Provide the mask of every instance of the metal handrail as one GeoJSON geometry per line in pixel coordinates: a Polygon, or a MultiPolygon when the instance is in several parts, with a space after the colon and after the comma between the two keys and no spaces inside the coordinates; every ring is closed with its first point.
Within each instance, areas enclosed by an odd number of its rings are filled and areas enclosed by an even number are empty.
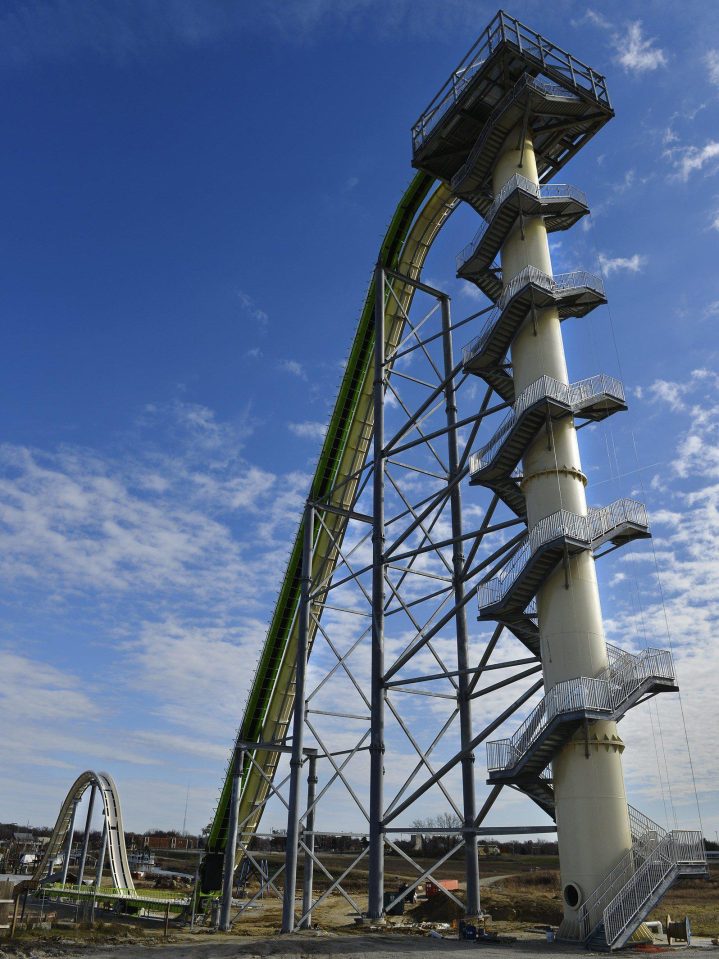
{"type": "Polygon", "coordinates": [[[595,540],[619,526],[628,522],[647,528],[649,524],[645,504],[629,499],[620,499],[605,507],[589,509],[586,516],[560,510],[542,519],[531,529],[510,561],[505,565],[497,576],[479,585],[478,596],[480,609],[502,599],[509,590],[533,553],[547,543],[565,536],[570,536],[590,547],[595,540]]]}
{"type": "Polygon", "coordinates": [[[473,256],[478,246],[500,209],[508,198],[515,192],[521,191],[538,199],[562,198],[576,201],[587,206],[587,198],[585,193],[577,187],[566,184],[553,184],[540,185],[519,174],[514,174],[504,185],[495,198],[485,216],[485,222],[481,224],[474,237],[457,256],[457,265],[458,269],[473,256]]]}
{"type": "Polygon", "coordinates": [[[478,451],[471,455],[469,463],[470,474],[474,474],[483,469],[494,459],[508,434],[526,410],[541,400],[552,399],[564,404],[574,413],[580,412],[583,407],[598,400],[602,396],[611,397],[622,402],[626,400],[623,386],[619,380],[605,374],[598,374],[571,384],[566,384],[546,375],[541,377],[529,386],[518,396],[512,409],[505,417],[490,441],[478,451]]]}
{"type": "Polygon", "coordinates": [[[600,277],[585,271],[573,271],[552,277],[533,266],[528,266],[518,273],[507,285],[498,299],[496,308],[490,313],[479,335],[463,349],[463,360],[466,365],[483,348],[490,334],[510,300],[531,283],[552,294],[565,294],[568,290],[586,288],[597,292],[601,297],[605,295],[604,285],[600,277]]]}
{"type": "Polygon", "coordinates": [[[575,95],[560,85],[548,81],[539,77],[534,77],[524,72],[518,79],[511,90],[500,100],[485,122],[475,143],[462,166],[453,176],[450,184],[453,191],[458,194],[461,190],[461,184],[468,172],[473,169],[486,149],[486,144],[491,135],[498,120],[522,95],[527,90],[534,90],[546,96],[552,96],[569,100],[578,100],[575,95]]]}
{"type": "MultiPolygon", "coordinates": [[[[638,655],[626,654],[608,665],[598,677],[580,677],[555,684],[530,713],[511,738],[487,743],[488,767],[489,771],[510,768],[518,763],[533,747],[541,735],[557,716],[578,711],[590,711],[604,713],[609,716],[619,709],[647,679],[656,678],[674,682],[674,671],[671,652],[649,648],[638,655]]],[[[647,823],[656,826],[644,817],[646,824],[635,819],[636,830],[645,830],[647,823]]]]}
{"type": "Polygon", "coordinates": [[[636,869],[631,877],[605,906],[602,915],[605,939],[608,945],[613,945],[637,918],[651,904],[654,897],[674,871],[684,864],[707,865],[701,831],[675,830],[664,836],[636,869]]]}
{"type": "MultiPolygon", "coordinates": [[[[503,41],[517,47],[520,52],[527,51],[545,66],[558,72],[564,77],[568,86],[585,94],[589,93],[598,101],[610,106],[605,78],[588,66],[501,10],[490,23],[412,127],[413,146],[415,150],[420,147],[436,124],[459,98],[485,61],[503,41]]],[[[562,95],[569,96],[573,94],[563,86],[552,84],[562,95]]]]}

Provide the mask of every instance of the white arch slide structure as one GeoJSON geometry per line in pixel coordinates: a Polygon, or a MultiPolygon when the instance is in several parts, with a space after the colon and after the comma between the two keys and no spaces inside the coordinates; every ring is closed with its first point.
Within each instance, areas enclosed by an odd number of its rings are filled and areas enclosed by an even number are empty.
{"type": "Polygon", "coordinates": [[[117,788],[109,773],[87,770],[78,777],[68,792],[59,814],[49,842],[32,878],[33,883],[39,883],[47,875],[49,866],[63,849],[67,840],[68,831],[73,823],[75,804],[79,802],[87,789],[95,785],[102,801],[107,838],[107,850],[113,885],[119,894],[130,897],[136,895],[127,856],[121,808],[117,788]]]}

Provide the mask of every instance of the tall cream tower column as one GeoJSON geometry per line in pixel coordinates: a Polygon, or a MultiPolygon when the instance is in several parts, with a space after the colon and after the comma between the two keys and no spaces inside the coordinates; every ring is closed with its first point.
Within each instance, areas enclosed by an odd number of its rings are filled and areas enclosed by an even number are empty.
{"type": "MultiPolygon", "coordinates": [[[[576,937],[576,909],[587,895],[594,891],[631,845],[631,840],[621,758],[623,748],[615,722],[595,722],[587,738],[581,729],[557,755],[552,762],[565,915],[561,933],[576,937]]],[[[568,576],[561,565],[540,589],[537,598],[542,663],[547,692],[559,682],[580,677],[596,677],[608,664],[593,554],[588,549],[570,556],[568,576]]],[[[543,430],[524,455],[522,488],[526,498],[529,531],[541,520],[561,509],[584,516],[587,512],[585,486],[573,417],[554,419],[549,438],[543,430]]],[[[545,374],[563,383],[569,383],[559,317],[556,307],[538,310],[534,318],[529,317],[512,343],[511,358],[516,396],[545,374]]],[[[501,249],[502,278],[505,286],[526,266],[535,267],[551,277],[552,271],[546,228],[542,216],[526,218],[515,226],[501,249]]],[[[519,149],[520,130],[512,131],[493,170],[493,193],[497,194],[515,173],[539,184],[531,133],[527,132],[523,150],[519,149]]]]}

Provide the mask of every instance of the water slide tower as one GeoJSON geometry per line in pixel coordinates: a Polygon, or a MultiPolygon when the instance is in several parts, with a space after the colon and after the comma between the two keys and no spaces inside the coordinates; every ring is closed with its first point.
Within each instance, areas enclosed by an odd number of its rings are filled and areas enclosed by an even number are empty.
{"type": "MultiPolygon", "coordinates": [[[[633,850],[632,829],[622,770],[623,745],[613,713],[623,714],[638,691],[612,678],[623,669],[605,640],[593,551],[605,544],[616,546],[650,533],[642,505],[622,500],[605,513],[588,508],[574,416],[600,420],[625,407],[622,385],[601,374],[573,385],[569,378],[562,336],[562,320],[583,315],[604,299],[602,284],[588,274],[553,275],[548,233],[569,228],[589,209],[581,189],[548,181],[614,116],[604,76],[501,11],[413,126],[413,165],[448,183],[453,194],[473,207],[484,220],[479,232],[458,258],[458,276],[474,283],[501,311],[492,329],[476,342],[464,366],[491,385],[514,409],[513,425],[472,458],[470,482],[494,489],[525,513],[529,539],[511,575],[506,571],[480,593],[480,619],[495,619],[538,638],[546,694],[542,720],[552,732],[525,731],[521,748],[507,740],[490,745],[489,782],[515,783],[532,795],[552,789],[559,844],[564,917],[559,936],[576,940],[586,935],[587,904],[599,889],[603,906],[607,904],[606,880],[633,850]],[[608,677],[609,710],[597,709],[608,677]],[[526,612],[536,596],[536,620],[526,612]],[[560,712],[564,722],[551,723],[560,712]]],[[[652,663],[652,691],[674,688],[671,670],[652,663]]],[[[620,891],[624,874],[610,889],[620,891]]]]}
{"type": "Polygon", "coordinates": [[[603,75],[500,10],[412,128],[412,163],[418,171],[398,205],[383,241],[275,610],[261,652],[209,835],[204,884],[210,892],[223,876],[222,928],[231,928],[236,849],[249,858],[267,802],[277,795],[287,810],[286,859],[266,884],[283,898],[283,931],[310,925],[313,909],[335,890],[358,912],[366,911],[341,884],[354,868],[368,864],[367,916],[378,920],[454,856],[464,856],[464,899],[443,890],[470,918],[480,914],[478,837],[554,831],[558,833],[564,913],[560,936],[613,949],[626,943],[667,889],[681,875],[706,873],[701,833],[664,829],[627,804],[618,723],[630,708],[677,688],[671,654],[660,649],[625,650],[606,643],[594,560],[650,533],[645,506],[629,498],[590,508],[576,430],[627,409],[624,387],[602,372],[573,382],[567,367],[561,326],[607,303],[602,279],[587,272],[553,273],[547,234],[571,229],[590,209],[582,189],[554,180],[563,167],[614,116],[603,75]],[[490,304],[472,316],[455,321],[448,294],[422,281],[422,267],[436,237],[461,202],[478,212],[481,226],[458,258],[457,275],[475,284],[490,304]],[[329,789],[345,788],[350,807],[362,823],[356,861],[334,876],[313,847],[329,789]],[[396,836],[416,832],[410,818],[431,796],[449,806],[456,818],[451,847],[430,867],[399,846],[396,836]],[[520,791],[545,813],[545,825],[489,828],[484,822],[505,787],[520,791]],[[388,848],[417,875],[398,890],[385,890],[384,856],[388,848]],[[507,739],[491,738],[538,696],[539,700],[507,739]],[[479,809],[476,780],[486,778],[477,751],[486,746],[488,795],[479,809]],[[331,885],[315,899],[312,874],[320,868],[331,885]],[[299,855],[304,857],[302,900],[298,919],[297,876],[299,855]],[[459,331],[471,339],[458,359],[453,342],[459,331]],[[291,756],[286,779],[275,776],[283,753],[291,756]],[[419,696],[442,707],[408,711],[419,696]],[[525,687],[509,706],[497,693],[525,687]],[[479,487],[489,492],[489,506],[480,506],[479,487]],[[430,307],[417,318],[412,311],[424,300],[430,307]],[[309,770],[305,801],[301,777],[309,770]]]}

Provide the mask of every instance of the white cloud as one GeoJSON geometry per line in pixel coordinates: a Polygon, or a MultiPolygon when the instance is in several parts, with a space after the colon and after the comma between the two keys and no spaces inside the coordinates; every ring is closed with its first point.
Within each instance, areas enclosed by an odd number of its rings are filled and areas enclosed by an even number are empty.
{"type": "Polygon", "coordinates": [[[608,276],[615,272],[639,273],[647,263],[648,259],[645,255],[637,254],[636,253],[628,257],[611,257],[601,252],[599,256],[600,267],[604,275],[608,276]]]}
{"type": "Polygon", "coordinates": [[[712,49],[707,52],[704,59],[707,69],[707,75],[710,83],[719,87],[719,50],[712,49]]]}
{"type": "Polygon", "coordinates": [[[253,298],[249,294],[239,289],[236,294],[243,312],[247,317],[255,323],[258,329],[264,332],[269,324],[269,317],[266,311],[258,307],[253,298]]]}
{"type": "Polygon", "coordinates": [[[327,430],[327,424],[323,422],[311,421],[305,421],[301,422],[289,422],[287,425],[289,430],[295,435],[301,438],[307,438],[315,440],[320,440],[324,438],[327,430]]]}
{"type": "Polygon", "coordinates": [[[639,73],[650,71],[667,65],[667,57],[664,51],[656,46],[653,38],[644,38],[641,21],[633,21],[628,24],[626,33],[622,35],[616,34],[613,39],[616,52],[616,60],[628,71],[639,73]]]}
{"type": "Polygon", "coordinates": [[[283,359],[278,362],[278,368],[283,371],[303,380],[307,380],[307,375],[303,366],[300,362],[293,359],[283,359]]]}
{"type": "Polygon", "coordinates": [[[675,170],[674,176],[684,182],[688,180],[692,173],[703,170],[709,164],[711,168],[706,173],[714,174],[719,168],[719,141],[710,140],[702,147],[690,146],[672,147],[664,152],[664,156],[670,160],[675,170]]]}
{"type": "Polygon", "coordinates": [[[582,17],[576,18],[571,20],[572,27],[578,28],[588,23],[603,29],[612,29],[612,24],[604,16],[595,10],[588,8],[585,12],[582,17]]]}

